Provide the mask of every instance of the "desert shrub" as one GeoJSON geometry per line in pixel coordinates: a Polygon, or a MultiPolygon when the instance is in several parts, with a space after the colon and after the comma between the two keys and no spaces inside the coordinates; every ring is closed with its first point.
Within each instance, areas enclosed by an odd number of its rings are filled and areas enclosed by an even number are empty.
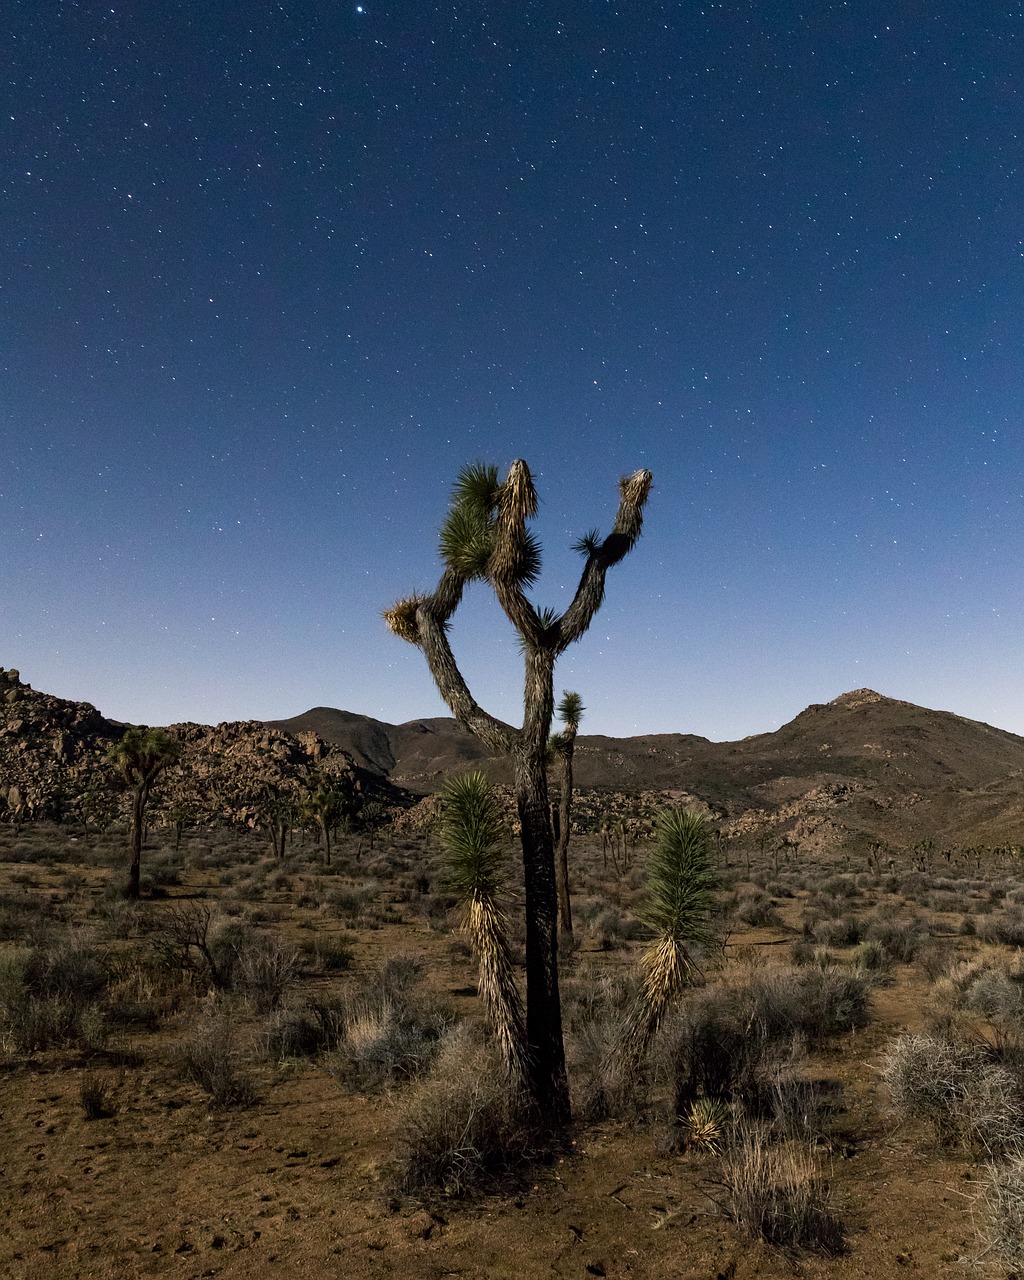
{"type": "Polygon", "coordinates": [[[879,940],[865,940],[855,948],[852,958],[854,966],[878,977],[888,972],[891,965],[890,957],[884,945],[879,940]]]}
{"type": "Polygon", "coordinates": [[[346,970],[352,965],[353,953],[345,944],[336,938],[319,937],[301,944],[299,948],[300,958],[306,963],[325,972],[334,973],[346,970]]]}
{"type": "Polygon", "coordinates": [[[862,926],[852,917],[846,915],[838,917],[827,917],[810,924],[809,933],[814,942],[827,946],[842,947],[855,945],[860,939],[862,926]]]}
{"type": "Polygon", "coordinates": [[[635,998],[638,985],[636,973],[600,973],[587,966],[562,982],[563,1019],[566,1031],[566,1061],[572,1083],[576,1111],[580,1117],[591,1120],[610,1117],[637,1119],[642,1115],[646,1100],[646,1079],[618,1050],[622,1025],[635,998]]]}
{"type": "Polygon", "coordinates": [[[111,1093],[108,1083],[97,1073],[90,1071],[83,1074],[79,1083],[79,1101],[87,1120],[95,1120],[108,1117],[113,1113],[111,1102],[111,1093]]]}
{"type": "Polygon", "coordinates": [[[887,911],[878,910],[865,921],[864,935],[867,940],[879,943],[893,963],[909,963],[917,955],[929,935],[923,922],[915,916],[899,917],[887,911]]]}
{"type": "MultiPolygon", "coordinates": [[[[977,922],[977,935],[985,941],[1017,947],[1024,946],[1024,907],[1015,903],[998,912],[994,912],[977,922]]],[[[975,904],[975,913],[981,913],[985,904],[980,902],[975,904]]]]}
{"type": "Polygon", "coordinates": [[[455,1022],[455,1015],[449,1004],[423,988],[423,965],[419,957],[398,954],[369,974],[346,1004],[344,1024],[344,1037],[338,1047],[334,1068],[340,1079],[355,1089],[370,1090],[409,1079],[424,1072],[437,1054],[442,1038],[455,1022]]]}
{"type": "Polygon", "coordinates": [[[987,1169],[982,1197],[983,1215],[980,1225],[980,1231],[987,1250],[995,1253],[1015,1274],[1024,1271],[1024,1155],[1016,1151],[1005,1163],[992,1162],[987,1169]]]}
{"type": "Polygon", "coordinates": [[[54,910],[50,905],[26,893],[9,894],[4,892],[0,897],[0,941],[29,941],[52,925],[54,917],[54,910]]]}
{"type": "Polygon", "coordinates": [[[231,987],[251,1002],[258,1011],[265,1012],[277,1007],[287,986],[295,979],[297,968],[296,952],[272,937],[257,933],[236,949],[231,970],[231,987]]]}
{"type": "Polygon", "coordinates": [[[779,917],[775,905],[767,894],[760,892],[743,894],[739,899],[736,906],[736,914],[745,923],[753,927],[759,927],[779,924],[779,917]]]}
{"type": "Polygon", "coordinates": [[[314,1000],[284,1006],[274,1011],[267,1021],[260,1036],[260,1049],[265,1056],[278,1061],[291,1057],[312,1057],[335,1048],[345,1035],[345,1007],[339,1000],[314,1000]]]}
{"type": "Polygon", "coordinates": [[[725,1209],[732,1219],[752,1236],[776,1245],[817,1250],[832,1257],[845,1250],[844,1228],[841,1220],[829,1210],[829,1189],[810,1151],[805,1145],[793,1143],[771,1144],[762,1133],[755,1131],[747,1134],[724,1160],[723,1177],[728,1193],[725,1209]]]}
{"type": "Polygon", "coordinates": [[[635,916],[615,905],[603,905],[597,913],[583,922],[583,931],[592,942],[602,950],[613,950],[641,936],[644,932],[642,924],[635,916]]]}
{"type": "Polygon", "coordinates": [[[11,1052],[30,1052],[77,1043],[92,1047],[101,1043],[104,1035],[104,1019],[99,1003],[108,978],[105,957],[70,930],[48,934],[35,946],[4,956],[0,966],[0,1036],[11,1052]]]}
{"type": "Polygon", "coordinates": [[[963,1043],[944,1037],[925,1035],[901,1035],[888,1046],[880,1071],[895,1110],[903,1116],[928,1122],[943,1145],[997,1152],[1013,1147],[1024,1139],[1024,1119],[1016,1083],[1008,1069],[992,1062],[980,1046],[963,1043]]]}
{"type": "Polygon", "coordinates": [[[850,899],[860,896],[860,890],[854,876],[840,874],[832,876],[823,881],[820,886],[820,892],[831,896],[850,899]]]}
{"type": "Polygon", "coordinates": [[[240,1067],[240,1055],[236,1045],[235,1031],[230,1020],[223,1012],[215,1010],[201,1015],[189,1032],[178,1044],[175,1054],[181,1074],[198,1085],[208,1094],[213,1105],[220,1107],[249,1106],[256,1102],[256,1092],[252,1080],[240,1067]]]}
{"type": "Polygon", "coordinates": [[[870,981],[864,974],[848,969],[813,965],[798,969],[778,969],[753,974],[747,986],[737,991],[737,999],[749,1025],[766,1039],[777,1040],[799,1034],[812,1044],[822,1042],[832,1036],[865,1025],[869,1017],[870,981]]]}
{"type": "Polygon", "coordinates": [[[402,1109],[398,1126],[398,1158],[402,1190],[413,1192],[439,1192],[457,1198],[490,1189],[502,1181],[524,1172],[536,1156],[536,1144],[523,1098],[508,1083],[496,1055],[464,1025],[450,1031],[440,1049],[434,1069],[412,1092],[402,1109]]]}
{"type": "Polygon", "coordinates": [[[333,889],[327,894],[326,903],[332,914],[342,919],[357,920],[375,903],[377,894],[377,884],[365,882],[361,884],[341,886],[333,889]]]}

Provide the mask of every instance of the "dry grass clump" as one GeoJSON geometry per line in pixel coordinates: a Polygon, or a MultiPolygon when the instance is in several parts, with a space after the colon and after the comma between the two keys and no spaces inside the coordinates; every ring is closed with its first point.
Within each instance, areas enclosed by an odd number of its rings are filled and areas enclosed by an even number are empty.
{"type": "Polygon", "coordinates": [[[636,1119],[643,1115],[646,1105],[648,1079],[646,1073],[617,1051],[624,1021],[637,996],[640,978],[632,971],[612,974],[587,964],[563,980],[561,996],[566,1038],[566,1061],[573,1088],[574,1110],[580,1118],[592,1120],[610,1117],[636,1119]]]}
{"type": "Polygon", "coordinates": [[[358,1090],[374,1090],[386,1085],[408,1080],[424,1072],[438,1053],[442,1039],[456,1021],[451,1005],[424,989],[422,963],[416,956],[396,955],[369,975],[346,1004],[344,1016],[344,1035],[338,1046],[334,1062],[335,1072],[343,1082],[358,1090]]]}
{"type": "Polygon", "coordinates": [[[726,1155],[723,1166],[723,1180],[729,1193],[725,1207],[729,1216],[752,1236],[779,1246],[817,1250],[831,1257],[845,1251],[844,1223],[829,1209],[829,1189],[810,1151],[805,1145],[789,1142],[774,1146],[757,1130],[744,1135],[740,1143],[726,1155]]]}
{"type": "Polygon", "coordinates": [[[250,1107],[257,1099],[254,1083],[240,1065],[241,1056],[236,1044],[236,1032],[230,1018],[222,1011],[214,1009],[201,1015],[183,1040],[176,1046],[175,1055],[181,1074],[201,1087],[208,1095],[213,1105],[219,1107],[250,1107]]]}
{"type": "Polygon", "coordinates": [[[775,904],[767,894],[759,891],[750,891],[740,896],[734,911],[740,920],[752,927],[761,927],[779,925],[780,919],[775,904]]]}
{"type": "Polygon", "coordinates": [[[992,1163],[988,1166],[982,1197],[983,1217],[978,1226],[987,1249],[998,1255],[1013,1273],[1024,1272],[1024,1153],[1017,1151],[1004,1163],[992,1163]]]}
{"type": "Polygon", "coordinates": [[[864,925],[864,936],[866,940],[878,943],[884,950],[890,961],[894,963],[908,963],[915,958],[928,938],[928,931],[923,921],[915,915],[902,916],[888,909],[879,909],[868,917],[864,925]]]}
{"type": "Polygon", "coordinates": [[[662,1070],[671,1084],[674,1115],[682,1118],[684,1131],[693,1105],[702,1099],[718,1099],[729,1103],[737,1114],[769,1121],[780,1131],[814,1137],[824,1124],[825,1099],[820,1089],[804,1077],[802,1047],[857,1025],[867,1016],[867,981],[851,971],[781,969],[772,974],[754,975],[745,986],[713,986],[692,993],[666,1028],[661,1049],[662,1070]]]}
{"type": "Polygon", "coordinates": [[[314,1057],[321,1053],[335,1050],[344,1037],[346,1028],[345,1008],[341,1001],[314,999],[280,1007],[271,1013],[260,1035],[259,1048],[264,1056],[276,1061],[283,1061],[289,1058],[314,1057]]]}
{"type": "Polygon", "coordinates": [[[401,1108],[398,1125],[398,1158],[400,1186],[404,1191],[460,1197],[491,1189],[524,1172],[537,1157],[538,1146],[524,1097],[515,1088],[493,1050],[479,1040],[467,1025],[452,1028],[441,1046],[432,1072],[413,1089],[401,1108]]]}
{"type": "Polygon", "coordinates": [[[1007,1068],[994,1062],[981,1046],[932,1035],[901,1035],[891,1043],[883,1059],[881,1074],[895,1110],[905,1117],[928,1122],[942,1145],[998,1153],[1024,1143],[1024,1119],[1018,1082],[1007,1068]]]}
{"type": "Polygon", "coordinates": [[[54,1047],[79,1044],[91,1047],[102,1042],[105,1029],[100,1001],[108,979],[106,958],[73,930],[66,929],[44,936],[37,945],[6,954],[0,961],[0,1040],[10,1053],[29,1053],[54,1047]]]}

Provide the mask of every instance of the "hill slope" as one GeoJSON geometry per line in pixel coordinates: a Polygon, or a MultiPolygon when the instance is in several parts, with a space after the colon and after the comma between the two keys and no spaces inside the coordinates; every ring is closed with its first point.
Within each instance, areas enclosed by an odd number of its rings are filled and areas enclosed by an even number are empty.
{"type": "MultiPolygon", "coordinates": [[[[737,834],[765,829],[798,842],[819,845],[877,843],[906,847],[928,838],[940,843],[1024,843],[1024,738],[948,712],[934,711],[863,689],[809,707],[778,730],[725,744],[686,734],[647,735],[624,739],[582,734],[577,743],[576,777],[579,788],[625,793],[654,792],[695,796],[707,804],[737,834]]],[[[393,725],[325,707],[273,724],[292,733],[310,729],[349,752],[358,762],[412,791],[429,794],[448,772],[483,766],[495,781],[508,782],[508,762],[491,759],[480,743],[452,719],[438,718],[393,725]]]]}

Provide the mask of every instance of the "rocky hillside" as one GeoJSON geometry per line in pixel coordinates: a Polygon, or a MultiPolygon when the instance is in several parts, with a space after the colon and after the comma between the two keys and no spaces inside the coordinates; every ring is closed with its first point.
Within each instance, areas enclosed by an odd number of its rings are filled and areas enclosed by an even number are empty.
{"type": "MultiPolygon", "coordinates": [[[[777,731],[721,744],[695,735],[665,734],[619,739],[581,734],[576,748],[576,779],[580,792],[579,816],[588,826],[625,817],[635,828],[656,802],[703,803],[721,819],[725,832],[754,839],[786,840],[811,847],[911,847],[927,839],[939,845],[1024,844],[1024,738],[947,712],[935,711],[859,689],[825,704],[812,705],[777,731]],[[647,799],[638,816],[637,799],[642,795],[647,799]]],[[[509,782],[507,762],[489,759],[480,744],[451,719],[419,720],[396,726],[328,708],[318,708],[276,725],[292,731],[311,730],[345,748],[366,767],[412,791],[429,795],[449,771],[482,766],[497,783],[509,782]]]]}
{"type": "MultiPolygon", "coordinates": [[[[583,734],[576,746],[577,825],[590,831],[622,823],[634,836],[645,832],[654,809],[665,803],[704,805],[730,836],[806,848],[909,849],[926,840],[938,847],[1024,845],[1024,738],[950,713],[934,711],[862,689],[805,710],[777,731],[725,744],[686,734],[645,735],[624,740],[583,734]]],[[[427,799],[399,822],[414,827],[430,820],[430,796],[449,773],[481,766],[503,787],[510,781],[507,761],[490,759],[480,744],[449,718],[425,719],[394,726],[342,710],[318,708],[287,721],[169,726],[183,742],[182,760],[160,781],[157,809],[180,808],[198,820],[258,824],[269,800],[298,795],[315,774],[325,774],[396,810],[407,810],[416,795],[427,799]]],[[[124,803],[104,753],[127,727],[103,717],[94,707],[35,692],[13,671],[0,670],[0,814],[28,816],[101,815],[124,803]]]]}
{"type": "MultiPolygon", "coordinates": [[[[323,775],[351,788],[365,799],[378,799],[392,806],[408,803],[402,792],[379,773],[360,768],[345,749],[308,731],[294,735],[258,721],[224,723],[214,727],[185,723],[168,727],[183,743],[181,760],[162,777],[154,793],[153,812],[180,810],[192,821],[258,824],[269,800],[298,797],[314,775],[323,775]]],[[[71,702],[38,692],[20,680],[19,671],[0,669],[0,813],[12,817],[58,817],[108,819],[123,807],[124,795],[114,771],[103,761],[107,751],[128,726],[104,718],[91,704],[71,702]]]]}

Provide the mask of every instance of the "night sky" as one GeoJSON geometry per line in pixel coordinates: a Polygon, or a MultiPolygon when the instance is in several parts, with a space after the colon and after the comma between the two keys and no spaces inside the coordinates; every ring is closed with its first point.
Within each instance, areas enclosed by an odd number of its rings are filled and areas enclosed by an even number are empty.
{"type": "MultiPolygon", "coordinates": [[[[397,722],[444,712],[420,653],[388,634],[379,610],[438,579],[436,532],[461,465],[526,458],[540,490],[545,567],[536,602],[563,608],[582,565],[571,542],[613,518],[618,476],[644,466],[655,476],[643,540],[609,576],[608,598],[591,631],[560,663],[555,685],[582,693],[586,733],[693,732],[724,740],[775,728],[807,705],[861,686],[1024,733],[1024,447],[1020,427],[1024,362],[1024,17],[1020,4],[519,3],[162,3],[130,6],[15,0],[5,8],[0,245],[0,661],[37,687],[140,723],[283,717],[326,704],[397,722]]],[[[522,670],[512,634],[483,585],[474,586],[456,617],[452,638],[478,700],[492,713],[518,720],[522,670]]]]}

